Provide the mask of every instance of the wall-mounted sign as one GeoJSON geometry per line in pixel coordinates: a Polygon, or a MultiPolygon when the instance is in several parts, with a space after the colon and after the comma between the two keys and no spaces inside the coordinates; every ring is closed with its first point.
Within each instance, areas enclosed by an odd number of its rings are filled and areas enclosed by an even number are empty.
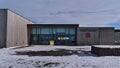
{"type": "Polygon", "coordinates": [[[69,40],[69,37],[58,37],[58,40],[69,40]]]}
{"type": "Polygon", "coordinates": [[[90,33],[86,33],[85,36],[86,38],[90,38],[91,36],[91,34],[90,33]]]}

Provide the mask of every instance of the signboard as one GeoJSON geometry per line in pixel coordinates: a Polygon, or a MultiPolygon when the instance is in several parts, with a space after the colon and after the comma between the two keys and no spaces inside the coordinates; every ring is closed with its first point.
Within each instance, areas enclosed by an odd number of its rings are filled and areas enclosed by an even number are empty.
{"type": "Polygon", "coordinates": [[[54,40],[50,40],[50,45],[54,45],[54,40]]]}
{"type": "Polygon", "coordinates": [[[58,37],[58,40],[69,40],[69,37],[58,37]]]}
{"type": "Polygon", "coordinates": [[[90,33],[86,33],[85,36],[86,38],[90,38],[91,36],[91,34],[90,33]]]}

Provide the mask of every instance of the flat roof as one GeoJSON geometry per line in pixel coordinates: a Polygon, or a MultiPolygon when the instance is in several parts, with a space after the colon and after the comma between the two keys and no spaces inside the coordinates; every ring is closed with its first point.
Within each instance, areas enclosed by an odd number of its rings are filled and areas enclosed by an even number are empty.
{"type": "Polygon", "coordinates": [[[28,27],[79,27],[79,24],[27,24],[28,27]]]}
{"type": "Polygon", "coordinates": [[[116,29],[115,32],[120,32],[120,29],[116,29]]]}
{"type": "Polygon", "coordinates": [[[95,31],[101,29],[113,29],[114,31],[114,27],[79,27],[79,30],[82,31],[88,31],[86,30],[91,31],[95,31]]]}
{"type": "Polygon", "coordinates": [[[114,27],[78,27],[81,28],[92,28],[95,29],[93,28],[98,29],[114,29],[114,27]]]}

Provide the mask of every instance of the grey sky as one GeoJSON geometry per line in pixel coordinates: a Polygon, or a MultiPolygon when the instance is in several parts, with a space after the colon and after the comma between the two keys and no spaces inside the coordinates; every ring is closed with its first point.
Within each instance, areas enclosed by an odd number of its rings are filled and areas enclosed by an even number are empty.
{"type": "Polygon", "coordinates": [[[95,26],[113,26],[117,28],[120,28],[119,24],[120,22],[120,0],[0,0],[0,8],[7,8],[12,10],[16,12],[29,19],[30,19],[36,23],[75,23],[80,25],[81,26],[90,26],[88,27],[95,26]]]}

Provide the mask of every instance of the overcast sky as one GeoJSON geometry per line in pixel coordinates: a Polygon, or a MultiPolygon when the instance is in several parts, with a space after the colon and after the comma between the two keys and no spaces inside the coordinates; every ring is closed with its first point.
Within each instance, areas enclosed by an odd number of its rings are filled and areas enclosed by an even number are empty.
{"type": "Polygon", "coordinates": [[[97,27],[95,26],[103,27],[107,26],[108,27],[113,27],[120,28],[120,0],[0,0],[0,8],[7,8],[12,10],[29,19],[36,23],[42,23],[62,24],[78,24],[83,27],[97,27]]]}

